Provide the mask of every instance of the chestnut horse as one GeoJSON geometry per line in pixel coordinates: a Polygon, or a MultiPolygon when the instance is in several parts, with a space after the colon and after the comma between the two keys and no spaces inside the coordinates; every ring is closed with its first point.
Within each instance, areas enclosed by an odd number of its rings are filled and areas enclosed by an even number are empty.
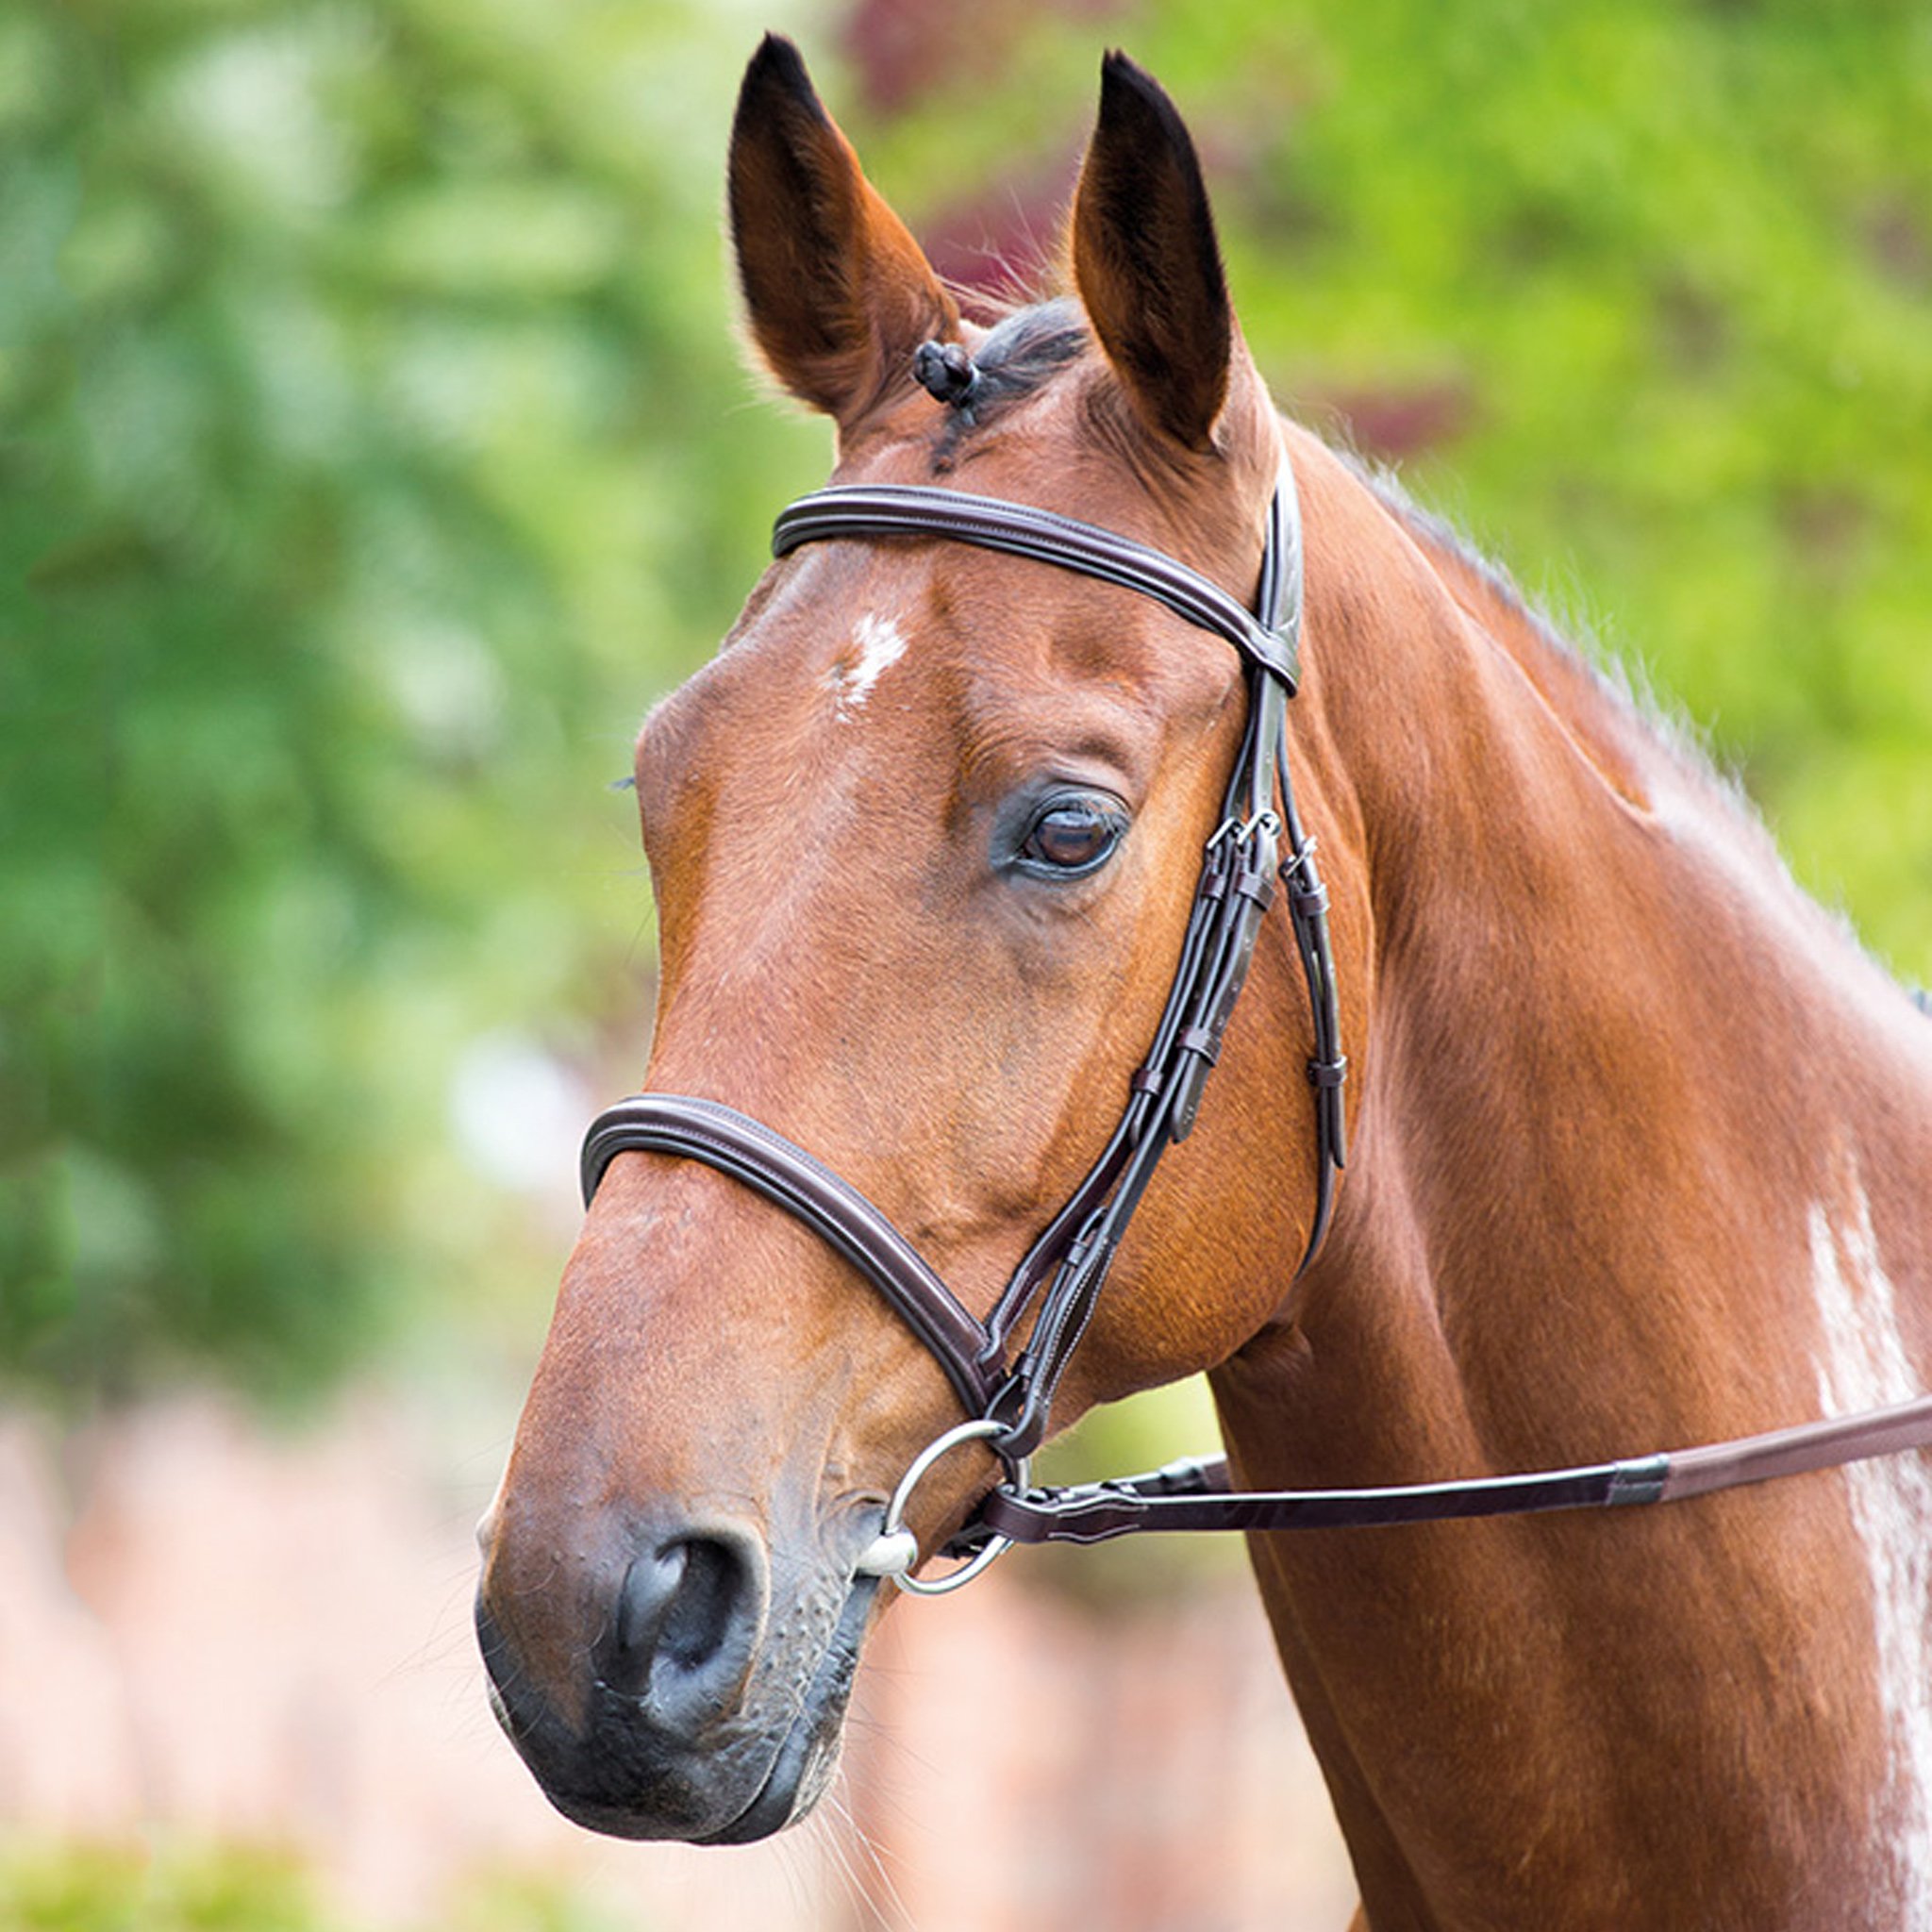
{"type": "MultiPolygon", "coordinates": [[[[1111,58],[1070,226],[1073,294],[975,326],[866,180],[787,43],[767,40],[745,75],[729,158],[733,242],[753,339],[780,382],[837,423],[840,483],[947,486],[1062,512],[1158,547],[1247,601],[1284,461],[1306,519],[1305,685],[1288,723],[1300,805],[1325,868],[1352,1102],[1347,1167],[1325,1243],[1302,1270],[1317,1208],[1308,991],[1286,926],[1266,924],[1194,1131],[1154,1179],[1058,1395],[1055,1418],[1203,1370],[1242,1481],[1342,1487],[1516,1471],[1735,1436],[1909,1397],[1932,1375],[1932,1031],[1900,990],[1795,888],[1740,802],[1428,519],[1274,411],[1234,324],[1194,148],[1163,93],[1111,58]]],[[[810,1150],[891,1218],[976,1316],[1096,1158],[1157,1023],[1247,708],[1237,655],[1135,590],[955,541],[810,542],[770,570],[717,658],[647,721],[635,767],[663,946],[650,1086],[726,1103],[810,1150]]],[[[1375,1928],[1932,1926],[1932,1472],[1916,1453],[1651,1509],[1253,1537],[1252,1566],[1375,1928]]],[[[760,1838],[808,1811],[828,1781],[856,1657],[885,1596],[862,1560],[908,1464],[959,1417],[958,1390],[899,1314],[814,1233],[711,1165],[633,1149],[611,1161],[574,1254],[484,1543],[478,1618],[499,1714],[551,1800],[599,1831],[717,1842],[760,1838]]],[[[998,1474],[977,1443],[934,1467],[910,1514],[928,1556],[958,1530],[998,1474]]]]}

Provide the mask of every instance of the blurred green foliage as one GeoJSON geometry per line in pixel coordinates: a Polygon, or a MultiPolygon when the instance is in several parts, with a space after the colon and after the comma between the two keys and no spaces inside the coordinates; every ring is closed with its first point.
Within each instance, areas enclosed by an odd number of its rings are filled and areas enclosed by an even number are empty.
{"type": "Polygon", "coordinates": [[[141,1845],[80,1841],[0,1852],[0,1932],[324,1932],[327,1923],[318,1912],[307,1874],[296,1857],[257,1849],[169,1846],[158,1852],[141,1845]]]}
{"type": "MultiPolygon", "coordinates": [[[[648,909],[626,799],[607,796],[639,712],[707,651],[758,571],[770,512],[824,473],[824,431],[744,402],[714,210],[736,74],[768,15],[691,0],[33,0],[0,18],[0,1364],[40,1386],[115,1391],[192,1364],[275,1391],[323,1382],[431,1291],[541,1302],[525,1205],[462,1159],[446,1102],[464,1054],[493,1032],[529,1038],[605,1088],[637,1071],[648,992],[648,909]]],[[[1291,408],[1406,467],[1409,481],[1708,724],[1811,881],[1906,974],[1932,972],[1932,16],[1889,0],[1356,2],[1166,0],[1109,11],[867,5],[779,9],[888,195],[967,266],[1022,232],[1049,246],[1091,102],[1099,44],[1118,41],[1168,82],[1202,142],[1249,341],[1291,408]]]]}
{"type": "MultiPolygon", "coordinates": [[[[360,1922],[325,1903],[318,1867],[302,1854],[239,1842],[189,1842],[159,1834],[155,1843],[85,1840],[0,1846],[0,1932],[354,1932],[360,1922]]],[[[468,1875],[438,1904],[432,1932],[645,1932],[604,1907],[590,1885],[484,1867],[468,1875]]]]}
{"type": "Polygon", "coordinates": [[[198,1361],[268,1391],[302,1390],[353,1359],[425,1279],[484,1274],[504,1214],[450,1155],[444,1099],[457,1055],[485,1029],[552,1015],[558,1041],[584,1045],[594,1016],[626,1003],[635,1059],[646,914],[627,800],[603,798],[645,703],[706,650],[756,570],[774,469],[811,474],[808,439],[742,410],[715,241],[715,128],[743,42],[665,8],[106,3],[10,11],[0,24],[0,1362],[43,1383],[110,1391],[198,1361]]]}

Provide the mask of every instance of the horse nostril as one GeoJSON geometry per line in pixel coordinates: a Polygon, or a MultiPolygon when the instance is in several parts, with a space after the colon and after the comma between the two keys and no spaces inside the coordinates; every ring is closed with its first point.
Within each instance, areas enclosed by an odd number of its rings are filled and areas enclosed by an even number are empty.
{"type": "Polygon", "coordinates": [[[659,1722],[674,1729],[689,1729],[720,1711],[736,1687],[748,1657],[757,1619],[749,1567],[740,1551],[729,1542],[706,1536],[666,1541],[635,1557],[621,1586],[606,1677],[610,1688],[645,1700],[659,1722]]]}
{"type": "Polygon", "coordinates": [[[742,1576],[735,1553],[720,1542],[700,1538],[674,1547],[681,1558],[682,1576],[663,1617],[658,1641],[661,1657],[684,1670],[698,1670],[717,1655],[728,1635],[742,1576]]]}
{"type": "Polygon", "coordinates": [[[658,1649],[662,1628],[678,1593],[686,1567],[687,1544],[672,1542],[656,1552],[640,1555],[629,1567],[620,1592],[617,1625],[617,1648],[620,1660],[632,1666],[625,1674],[642,1680],[658,1649]]]}

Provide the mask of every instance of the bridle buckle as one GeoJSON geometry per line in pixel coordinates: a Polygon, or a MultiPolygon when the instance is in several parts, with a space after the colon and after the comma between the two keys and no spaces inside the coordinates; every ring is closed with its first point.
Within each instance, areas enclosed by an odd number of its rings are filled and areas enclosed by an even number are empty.
{"type": "Polygon", "coordinates": [[[1264,808],[1243,820],[1237,814],[1227,815],[1205,843],[1204,851],[1210,856],[1231,836],[1237,844],[1245,845],[1252,843],[1259,832],[1265,832],[1271,837],[1279,837],[1282,823],[1274,810],[1264,808]]]}

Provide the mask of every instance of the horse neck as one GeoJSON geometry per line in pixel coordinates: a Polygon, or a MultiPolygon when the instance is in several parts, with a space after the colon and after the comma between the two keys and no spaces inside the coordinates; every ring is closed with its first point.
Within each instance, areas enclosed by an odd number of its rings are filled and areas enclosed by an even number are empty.
{"type": "Polygon", "coordinates": [[[1328,850],[1344,846],[1337,894],[1365,901],[1367,921],[1340,914],[1357,1077],[1355,1145],[1335,1239],[1294,1311],[1307,1337],[1385,1343],[1388,1323],[1412,1321],[1466,1425],[1454,1448],[1503,1458],[1624,1454],[1739,1414],[1737,1370],[1749,1361],[1755,1388],[1742,1426],[1796,1419],[1818,1399],[1808,1357],[1787,1338],[1818,1327],[1812,1264],[1819,1214],[1840,1234],[1874,1230],[1899,1275],[1927,1278],[1926,1219],[1896,1155],[1899,1125],[1926,1134],[1932,1036],[1885,976],[1790,881],[1760,828],[1718,779],[1549,633],[1491,573],[1333,460],[1297,459],[1309,477],[1309,705],[1295,723],[1328,850]],[[1640,1387],[1600,1360],[1619,1341],[1643,1363],[1640,1387]]]}
{"type": "MultiPolygon", "coordinates": [[[[1762,834],[1723,787],[1538,626],[1492,579],[1318,450],[1298,450],[1309,540],[1308,678],[1294,717],[1295,754],[1336,894],[1346,1042],[1355,1061],[1350,1162],[1331,1241],[1273,1324],[1212,1378],[1237,1477],[1273,1487],[1418,1481],[1644,1454],[1905,1398],[1932,1383],[1932,1222],[1921,1196],[1932,1161],[1932,1027],[1789,881],[1762,834]]],[[[1257,1541],[1255,1561],[1284,1657],[1365,1880],[1395,1923],[1456,1923],[1414,1902],[1538,1833],[1553,1888],[1595,1860],[1603,1885],[1639,1886],[1645,1859],[1728,1884],[1700,1777],[1722,1781],[1725,1750],[1805,1762],[1802,1797],[1768,1786],[1762,1813],[1733,1797],[1728,1817],[1763,1875],[1765,1925],[1804,1922],[1798,1817],[1859,1856],[1890,1722],[1874,1701],[1873,1604],[1898,1585],[1828,1476],[1645,1514],[1257,1541]],[[1782,1654],[1824,1699],[1768,1690],[1750,1717],[1701,1707],[1782,1654]],[[1660,1736],[1681,1758],[1657,1780],[1660,1736]]],[[[1907,1463],[1886,1474],[1900,1509],[1932,1511],[1932,1487],[1907,1463]]],[[[1515,1923],[1492,1904],[1471,1923],[1515,1923]]]]}

